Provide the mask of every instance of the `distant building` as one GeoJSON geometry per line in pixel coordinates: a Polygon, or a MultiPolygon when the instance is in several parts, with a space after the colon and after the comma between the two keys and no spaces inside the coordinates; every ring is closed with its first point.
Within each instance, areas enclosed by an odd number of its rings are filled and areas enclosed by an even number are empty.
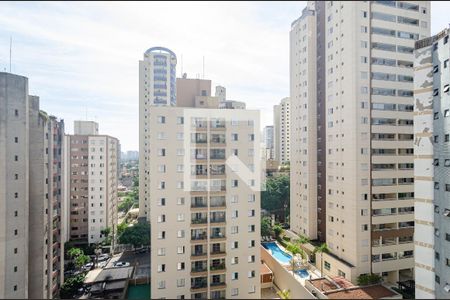
{"type": "MultiPolygon", "coordinates": [[[[64,176],[67,183],[67,197],[70,209],[70,226],[69,239],[76,244],[90,244],[102,242],[105,237],[101,232],[104,228],[110,228],[114,236],[117,223],[117,190],[119,173],[118,164],[120,149],[119,139],[110,136],[97,134],[95,129],[90,131],[83,131],[84,134],[65,135],[67,169],[64,176]]],[[[99,128],[97,124],[90,128],[99,128]]]]}
{"type": "Polygon", "coordinates": [[[263,132],[263,138],[266,155],[266,160],[270,160],[274,159],[274,126],[265,126],[263,132]]]}
{"type": "Polygon", "coordinates": [[[275,105],[273,110],[274,116],[274,123],[273,127],[274,137],[274,159],[281,163],[286,163],[284,162],[290,161],[290,134],[291,130],[290,121],[290,99],[287,97],[282,99],[279,105],[275,105]]]}

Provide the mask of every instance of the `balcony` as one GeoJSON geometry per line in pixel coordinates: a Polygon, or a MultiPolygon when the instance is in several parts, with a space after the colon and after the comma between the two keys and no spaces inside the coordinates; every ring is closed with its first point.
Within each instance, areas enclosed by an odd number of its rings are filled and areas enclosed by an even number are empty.
{"type": "Polygon", "coordinates": [[[193,128],[200,129],[207,129],[207,123],[206,119],[202,118],[194,118],[192,121],[191,125],[193,128]]]}
{"type": "Polygon", "coordinates": [[[218,282],[211,282],[210,286],[211,290],[222,289],[226,287],[226,283],[225,281],[222,281],[218,282]]]}
{"type": "Polygon", "coordinates": [[[191,200],[191,208],[207,208],[207,201],[202,198],[198,199],[200,200],[191,200]]]}
{"type": "Polygon", "coordinates": [[[210,174],[213,176],[218,176],[225,175],[226,173],[226,169],[225,165],[210,165],[210,174]]]}
{"type": "Polygon", "coordinates": [[[226,206],[226,200],[224,196],[220,196],[218,197],[211,197],[210,200],[210,207],[213,208],[225,208],[226,206]]]}
{"type": "Polygon", "coordinates": [[[191,269],[191,273],[198,273],[207,272],[207,269],[206,265],[201,265],[203,266],[193,266],[191,269]]]}
{"type": "Polygon", "coordinates": [[[210,271],[225,271],[226,269],[225,263],[225,259],[214,259],[216,260],[212,260],[210,267],[210,271]]]}
{"type": "Polygon", "coordinates": [[[201,231],[199,230],[191,230],[191,241],[200,241],[207,240],[207,235],[206,230],[201,231]]]}
{"type": "Polygon", "coordinates": [[[223,129],[227,126],[226,125],[225,119],[213,119],[210,121],[210,125],[211,129],[223,129]]]}
{"type": "Polygon", "coordinates": [[[191,225],[207,224],[207,218],[205,217],[206,218],[201,218],[191,219],[191,225]]]}
{"type": "Polygon", "coordinates": [[[225,135],[223,134],[212,134],[210,139],[210,143],[213,144],[219,144],[224,145],[226,142],[225,135]]]}
{"type": "Polygon", "coordinates": [[[210,223],[224,223],[226,222],[226,218],[224,217],[214,217],[216,218],[211,218],[210,221],[210,223]]]}
{"type": "Polygon", "coordinates": [[[195,133],[191,134],[191,143],[200,144],[206,144],[207,142],[207,134],[205,133],[195,133]]]}
{"type": "Polygon", "coordinates": [[[192,281],[191,279],[191,291],[197,291],[203,289],[207,289],[207,282],[206,277],[204,280],[200,281],[192,281]]]}
{"type": "Polygon", "coordinates": [[[211,233],[210,238],[213,239],[220,239],[225,238],[225,229],[223,228],[214,227],[212,228],[211,229],[211,233]]]}

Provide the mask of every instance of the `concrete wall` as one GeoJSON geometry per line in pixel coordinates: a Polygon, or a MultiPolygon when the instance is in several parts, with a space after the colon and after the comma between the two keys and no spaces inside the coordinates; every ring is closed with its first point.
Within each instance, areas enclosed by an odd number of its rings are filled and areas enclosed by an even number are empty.
{"type": "Polygon", "coordinates": [[[287,270],[277,261],[276,261],[264,247],[260,246],[261,250],[261,258],[272,271],[274,275],[274,284],[281,290],[285,289],[290,291],[290,297],[293,299],[315,299],[315,297],[298,281],[292,276],[292,273],[287,270]]]}

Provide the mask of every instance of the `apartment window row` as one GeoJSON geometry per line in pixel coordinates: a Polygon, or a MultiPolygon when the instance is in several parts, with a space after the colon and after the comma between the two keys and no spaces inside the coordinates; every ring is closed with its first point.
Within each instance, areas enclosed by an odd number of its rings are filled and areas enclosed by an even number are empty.
{"type": "Polygon", "coordinates": [[[409,97],[413,97],[413,91],[411,90],[406,90],[383,88],[375,87],[370,90],[372,91],[371,94],[373,95],[386,96],[390,96],[409,97]]]}
{"type": "MultiPolygon", "coordinates": [[[[443,134],[444,138],[443,142],[448,143],[450,140],[450,135],[448,134],[444,134],[444,136],[443,134]]],[[[433,140],[434,143],[439,143],[440,137],[439,139],[439,135],[434,135],[433,140]]]]}
{"type": "Polygon", "coordinates": [[[407,39],[418,40],[419,38],[419,34],[402,31],[398,31],[391,29],[376,27],[372,27],[371,29],[373,34],[383,35],[388,36],[402,38],[407,39]]]}
{"type": "MultiPolygon", "coordinates": [[[[393,67],[397,66],[398,67],[409,68],[413,68],[413,62],[409,61],[399,60],[384,58],[372,57],[371,60],[372,64],[375,65],[381,65],[393,67]]],[[[395,53],[395,45],[390,45],[393,46],[393,50],[395,53]]],[[[387,44],[383,44],[381,45],[385,45],[387,44]]]]}
{"type": "Polygon", "coordinates": [[[372,72],[371,75],[371,79],[376,80],[390,81],[409,82],[413,82],[413,76],[402,75],[398,75],[389,73],[376,72],[372,72]]]}
{"type": "Polygon", "coordinates": [[[414,48],[412,47],[402,46],[393,44],[377,42],[373,42],[371,43],[372,49],[373,49],[385,51],[396,52],[403,53],[407,53],[411,54],[414,52],[414,48]]]}
{"type": "MultiPolygon", "coordinates": [[[[444,93],[448,93],[450,90],[450,84],[445,84],[443,87],[442,92],[444,93]]],[[[438,89],[434,89],[433,92],[433,96],[439,96],[439,90],[441,89],[436,88],[438,89]]]]}
{"type": "Polygon", "coordinates": [[[372,118],[371,120],[371,124],[374,125],[394,126],[410,126],[414,125],[413,120],[406,119],[402,119],[384,118],[372,118]]]}
{"type": "Polygon", "coordinates": [[[401,16],[397,16],[390,14],[378,12],[372,12],[372,18],[375,19],[385,21],[393,22],[397,22],[403,24],[418,26],[419,26],[419,20],[414,18],[410,18],[401,16]]]}
{"type": "Polygon", "coordinates": [[[372,155],[381,155],[379,156],[386,155],[397,155],[397,154],[401,156],[404,155],[413,155],[414,153],[414,149],[412,148],[407,148],[391,149],[376,148],[372,149],[372,155]]]}
{"type": "Polygon", "coordinates": [[[411,112],[414,110],[414,105],[402,104],[381,103],[371,103],[371,108],[374,110],[394,111],[398,111],[411,112]]]}

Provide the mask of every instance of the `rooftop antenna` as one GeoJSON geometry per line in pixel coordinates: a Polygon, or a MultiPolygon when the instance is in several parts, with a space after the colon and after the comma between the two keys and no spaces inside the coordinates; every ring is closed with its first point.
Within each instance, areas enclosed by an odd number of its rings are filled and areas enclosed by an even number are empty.
{"type": "Polygon", "coordinates": [[[11,67],[12,63],[11,65],[12,59],[12,36],[10,36],[10,55],[9,59],[10,57],[9,62],[10,62],[10,66],[9,70],[11,74],[11,67]]]}
{"type": "Polygon", "coordinates": [[[203,56],[203,79],[205,79],[205,56],[203,56]]]}

